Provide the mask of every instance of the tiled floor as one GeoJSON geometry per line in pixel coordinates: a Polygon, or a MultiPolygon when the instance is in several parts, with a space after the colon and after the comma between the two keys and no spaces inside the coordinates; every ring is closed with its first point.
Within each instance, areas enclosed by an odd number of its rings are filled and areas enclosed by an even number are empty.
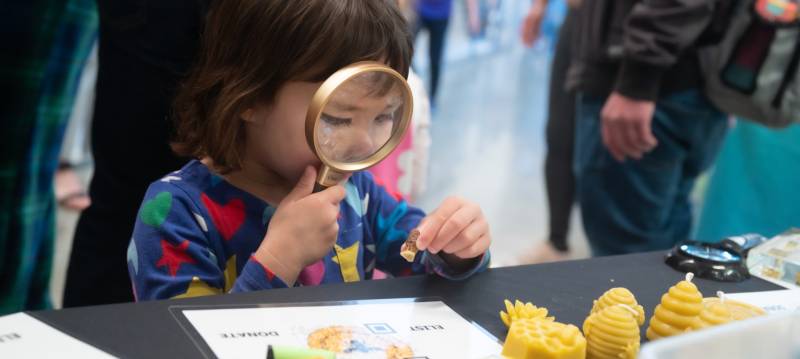
{"type": "MultiPolygon", "coordinates": [[[[457,1],[448,35],[446,59],[437,107],[432,126],[431,166],[429,173],[429,190],[419,203],[426,210],[434,209],[447,195],[458,194],[480,203],[491,225],[494,239],[493,254],[496,264],[510,264],[521,250],[544,240],[547,234],[547,210],[543,179],[543,163],[545,150],[544,121],[549,61],[547,46],[538,46],[536,51],[523,48],[517,37],[520,20],[530,4],[529,0],[502,1],[498,10],[492,17],[493,23],[485,39],[474,41],[467,38],[462,1],[457,1]]],[[[59,210],[57,246],[52,291],[56,304],[60,303],[70,245],[77,214],[59,210]]],[[[570,241],[576,257],[585,257],[589,253],[578,219],[574,219],[570,241]]],[[[419,40],[415,68],[425,77],[428,73],[425,59],[426,39],[423,33],[419,40]]]]}

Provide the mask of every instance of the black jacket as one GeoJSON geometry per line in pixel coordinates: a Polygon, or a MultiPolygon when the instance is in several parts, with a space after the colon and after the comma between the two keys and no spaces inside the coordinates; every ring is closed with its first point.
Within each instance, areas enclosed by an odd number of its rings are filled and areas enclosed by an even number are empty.
{"type": "Polygon", "coordinates": [[[701,87],[701,77],[695,49],[706,41],[707,33],[717,15],[718,8],[715,4],[718,0],[583,0],[575,43],[576,54],[570,76],[571,87],[585,93],[602,96],[608,95],[613,90],[627,97],[645,100],[655,100],[661,95],[683,90],[701,87]]]}

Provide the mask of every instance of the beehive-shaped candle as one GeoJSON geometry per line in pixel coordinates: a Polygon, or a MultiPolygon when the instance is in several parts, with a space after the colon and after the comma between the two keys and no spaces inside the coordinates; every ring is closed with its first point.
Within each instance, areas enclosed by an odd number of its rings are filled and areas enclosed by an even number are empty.
{"type": "Polygon", "coordinates": [[[758,316],[766,315],[767,314],[765,310],[759,307],[746,303],[726,298],[724,298],[724,293],[718,292],[718,297],[703,298],[704,307],[707,308],[711,305],[717,303],[723,304],[730,313],[732,320],[742,320],[758,316]]]}
{"type": "Polygon", "coordinates": [[[619,304],[623,304],[628,306],[637,312],[637,322],[639,326],[644,325],[645,315],[643,307],[639,305],[635,297],[632,292],[625,288],[618,287],[610,289],[604,293],[601,297],[594,301],[593,307],[590,314],[594,314],[608,307],[619,304]]]}
{"type": "Polygon", "coordinates": [[[697,330],[706,328],[727,323],[734,320],[728,307],[724,302],[716,301],[704,303],[704,308],[700,313],[692,322],[690,326],[690,330],[697,330]]]}
{"type": "Polygon", "coordinates": [[[692,283],[693,273],[687,273],[685,280],[678,283],[669,289],[667,293],[662,296],[661,303],[656,306],[653,317],[651,319],[646,335],[649,340],[653,340],[682,333],[689,327],[694,319],[699,315],[703,308],[703,298],[697,287],[692,283]]]}
{"type": "Polygon", "coordinates": [[[523,303],[517,299],[513,305],[510,300],[505,300],[506,312],[500,312],[501,319],[507,327],[511,326],[516,319],[541,319],[550,321],[554,321],[554,317],[548,317],[548,309],[541,307],[537,307],[529,302],[523,303]]]}
{"type": "Polygon", "coordinates": [[[586,355],[586,340],[580,332],[577,327],[548,320],[525,318],[519,318],[513,321],[504,344],[502,354],[505,358],[515,359],[584,359],[586,355]]]}
{"type": "Polygon", "coordinates": [[[587,359],[593,359],[635,359],[638,353],[641,339],[636,310],[625,305],[620,304],[605,308],[596,313],[589,316],[584,323],[584,332],[587,342],[587,359]]]}

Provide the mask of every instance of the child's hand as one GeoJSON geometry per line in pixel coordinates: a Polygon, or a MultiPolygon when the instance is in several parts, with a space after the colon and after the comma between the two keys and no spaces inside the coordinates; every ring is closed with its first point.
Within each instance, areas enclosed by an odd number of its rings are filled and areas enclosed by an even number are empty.
{"type": "Polygon", "coordinates": [[[477,257],[486,252],[491,242],[491,236],[489,232],[489,226],[479,206],[475,204],[458,197],[450,197],[444,201],[440,207],[423,219],[418,228],[420,235],[417,241],[418,250],[427,250],[434,255],[441,251],[462,259],[469,259],[477,257]]]}
{"type": "Polygon", "coordinates": [[[282,200],[270,222],[268,231],[255,255],[260,262],[265,265],[289,285],[294,282],[302,269],[319,260],[329,253],[337,240],[339,228],[338,219],[340,204],[346,193],[342,186],[335,186],[317,193],[313,193],[316,175],[316,169],[308,167],[293,190],[282,200]]]}

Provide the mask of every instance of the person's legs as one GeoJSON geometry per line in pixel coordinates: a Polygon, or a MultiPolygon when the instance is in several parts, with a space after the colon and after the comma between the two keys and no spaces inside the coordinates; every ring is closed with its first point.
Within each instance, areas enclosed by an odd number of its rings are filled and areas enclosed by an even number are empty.
{"type": "Polygon", "coordinates": [[[0,15],[0,33],[4,34],[1,48],[8,51],[0,51],[0,67],[4,70],[0,78],[0,120],[4,124],[0,136],[0,238],[0,315],[25,310],[46,309],[50,307],[49,285],[55,232],[53,182],[65,124],[69,117],[82,68],[96,36],[97,22],[94,0],[52,1],[42,0],[9,4],[0,15]]]}
{"type": "Polygon", "coordinates": [[[580,207],[583,215],[584,226],[594,255],[607,255],[666,249],[687,238],[691,225],[691,212],[688,195],[697,176],[709,166],[717,152],[727,126],[726,116],[713,108],[698,91],[687,91],[667,96],[658,101],[652,125],[653,133],[659,142],[657,147],[640,160],[630,160],[620,163],[612,158],[602,143],[600,115],[605,98],[583,96],[579,98],[576,128],[575,169],[580,207]]]}
{"type": "Polygon", "coordinates": [[[550,231],[548,239],[553,247],[564,252],[568,250],[567,237],[569,230],[569,223],[575,196],[575,182],[572,167],[574,143],[575,113],[575,96],[573,92],[567,92],[564,86],[571,59],[570,49],[571,29],[575,21],[571,10],[560,31],[551,69],[551,75],[549,84],[548,113],[546,129],[547,150],[545,161],[545,179],[548,203],[550,231]]]}
{"type": "MultiPolygon", "coordinates": [[[[126,255],[137,213],[148,184],[166,174],[179,168],[186,161],[176,157],[169,148],[170,124],[168,115],[174,88],[179,79],[178,75],[152,65],[150,57],[132,55],[124,42],[117,33],[102,32],[100,38],[98,75],[95,108],[92,126],[92,151],[95,161],[95,170],[90,186],[91,206],[83,212],[77,225],[64,294],[64,306],[68,307],[132,301],[133,297],[126,264],[126,255]]],[[[161,58],[160,66],[169,67],[171,59],[161,58]]],[[[107,13],[101,13],[101,22],[108,27],[107,13]]],[[[154,47],[163,43],[150,42],[154,47]]],[[[173,29],[177,34],[182,29],[173,29]]],[[[196,12],[187,10],[188,15],[196,12]]]]}
{"type": "Polygon", "coordinates": [[[412,23],[411,30],[414,40],[415,42],[420,32],[426,24],[423,22],[421,17],[419,17],[412,23]]]}
{"type": "MultiPolygon", "coordinates": [[[[693,146],[684,164],[683,171],[684,175],[679,183],[677,195],[671,219],[674,224],[674,237],[681,239],[690,239],[692,228],[693,210],[691,205],[690,198],[697,178],[712,166],[721,150],[728,128],[727,116],[719,113],[714,109],[709,109],[709,119],[697,124],[697,130],[692,133],[694,137],[692,140],[693,146]]],[[[690,103],[694,106],[701,107],[707,105],[707,100],[700,96],[685,96],[680,100],[684,101],[683,105],[690,103]]]]}
{"type": "Polygon", "coordinates": [[[73,109],[68,121],[64,136],[60,153],[58,169],[55,175],[55,195],[59,208],[80,212],[89,206],[88,186],[78,174],[78,168],[91,162],[88,157],[89,149],[89,143],[88,139],[92,111],[94,103],[94,95],[97,71],[97,49],[94,45],[81,75],[73,109]]]}
{"type": "Polygon", "coordinates": [[[435,103],[436,99],[436,95],[441,74],[441,67],[442,59],[445,43],[445,38],[448,25],[450,19],[421,19],[423,26],[427,28],[430,35],[429,50],[431,86],[430,94],[431,102],[435,103]]]}

